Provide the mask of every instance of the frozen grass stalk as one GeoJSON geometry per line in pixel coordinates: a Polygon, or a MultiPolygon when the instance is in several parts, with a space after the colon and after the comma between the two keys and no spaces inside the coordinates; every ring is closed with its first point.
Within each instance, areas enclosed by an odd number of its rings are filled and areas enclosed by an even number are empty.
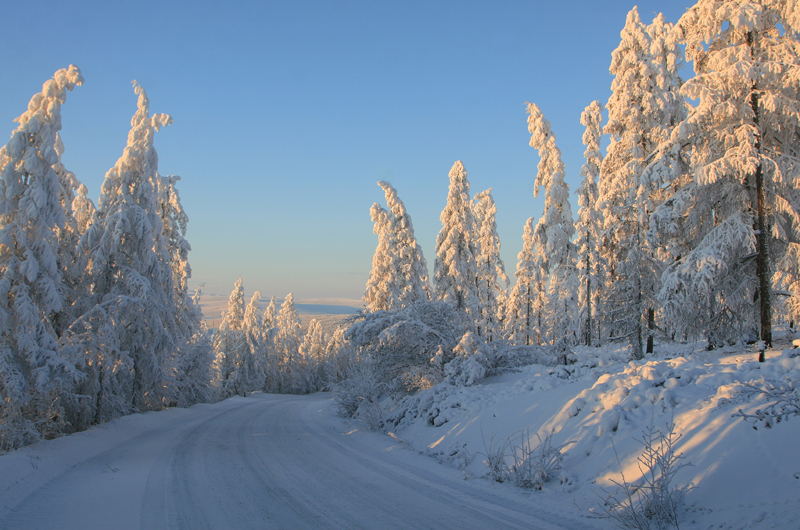
{"type": "Polygon", "coordinates": [[[620,468],[621,482],[612,481],[618,488],[613,492],[604,491],[604,515],[614,520],[620,528],[643,530],[654,530],[679,529],[679,508],[685,492],[685,488],[671,487],[672,481],[679,470],[692,464],[678,462],[684,457],[674,452],[674,446],[681,437],[675,435],[673,422],[668,423],[666,435],[655,429],[652,423],[643,432],[642,444],[645,450],[638,458],[638,467],[642,474],[642,485],[638,486],[627,481],[622,470],[622,466],[612,441],[612,445],[620,468]]]}

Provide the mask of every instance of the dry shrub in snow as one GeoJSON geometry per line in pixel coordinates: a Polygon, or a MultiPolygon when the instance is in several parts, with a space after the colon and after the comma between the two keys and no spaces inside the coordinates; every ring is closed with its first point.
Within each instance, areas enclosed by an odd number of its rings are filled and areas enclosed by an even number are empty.
{"type": "Polygon", "coordinates": [[[643,432],[642,444],[645,450],[638,458],[638,467],[642,475],[641,481],[631,483],[625,478],[619,458],[621,482],[611,481],[617,485],[617,491],[613,492],[604,491],[604,516],[611,518],[622,528],[645,530],[679,528],[678,516],[685,489],[670,486],[677,471],[692,464],[679,462],[683,456],[674,452],[674,447],[680,436],[675,436],[673,423],[667,424],[667,434],[662,433],[653,427],[652,423],[643,432]]]}
{"type": "Polygon", "coordinates": [[[493,435],[487,444],[484,436],[484,452],[480,453],[485,457],[484,463],[488,466],[488,477],[500,483],[510,480],[517,486],[523,488],[541,490],[545,483],[554,478],[561,469],[561,464],[565,454],[562,450],[567,444],[553,447],[551,435],[547,435],[544,440],[536,433],[539,444],[535,448],[531,445],[532,440],[529,429],[518,433],[519,439],[517,443],[517,435],[513,435],[503,442],[496,444],[493,435]],[[508,466],[507,461],[510,456],[513,462],[508,466]]]}
{"type": "Polygon", "coordinates": [[[518,487],[541,490],[544,484],[556,476],[561,469],[561,465],[564,455],[561,450],[568,444],[557,446],[552,445],[551,435],[547,435],[544,440],[536,433],[539,444],[534,450],[529,431],[523,431],[519,433],[520,439],[519,445],[514,445],[513,441],[509,440],[509,445],[514,462],[510,474],[514,482],[518,487]]]}

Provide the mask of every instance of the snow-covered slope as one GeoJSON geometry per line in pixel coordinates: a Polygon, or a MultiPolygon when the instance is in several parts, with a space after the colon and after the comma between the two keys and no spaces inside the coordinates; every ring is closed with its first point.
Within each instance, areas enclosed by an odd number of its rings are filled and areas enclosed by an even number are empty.
{"type": "MultiPolygon", "coordinates": [[[[601,500],[624,479],[639,486],[642,476],[637,460],[643,449],[643,434],[650,425],[666,434],[667,424],[674,421],[674,432],[679,438],[674,449],[683,456],[682,463],[692,463],[678,472],[673,485],[687,488],[680,528],[800,528],[800,457],[798,453],[800,418],[767,427],[732,416],[740,409],[751,413],[765,404],[763,397],[744,396],[745,382],[800,380],[800,350],[767,351],[767,363],[757,363],[757,353],[692,351],[688,346],[663,347],[659,355],[636,362],[627,362],[628,352],[584,348],[577,352],[577,363],[566,367],[529,366],[517,373],[493,377],[474,387],[436,386],[415,398],[420,407],[408,406],[393,435],[443,463],[462,468],[467,477],[487,476],[486,456],[510,440],[507,462],[511,463],[511,448],[529,440],[534,450],[551,432],[553,446],[565,445],[561,472],[538,492],[529,490],[536,503],[573,517],[591,517],[593,524],[614,527],[611,520],[594,518],[605,510],[601,500]]],[[[497,484],[497,488],[515,488],[510,484],[497,484]]]]}

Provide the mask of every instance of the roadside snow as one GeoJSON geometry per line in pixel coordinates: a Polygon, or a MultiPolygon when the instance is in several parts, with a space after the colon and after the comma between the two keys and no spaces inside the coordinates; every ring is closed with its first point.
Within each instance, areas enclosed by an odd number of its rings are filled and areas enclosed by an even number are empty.
{"type": "MultiPolygon", "coordinates": [[[[687,488],[681,528],[800,528],[800,457],[798,453],[800,418],[768,427],[731,416],[740,409],[748,414],[765,405],[764,399],[744,396],[745,382],[760,386],[766,381],[800,380],[800,350],[769,351],[767,362],[758,364],[755,353],[690,352],[686,346],[663,347],[658,355],[638,362],[626,362],[627,352],[583,347],[576,352],[577,362],[567,367],[528,366],[519,372],[486,379],[482,385],[471,387],[438,386],[421,393],[395,411],[393,436],[444,464],[461,468],[467,476],[487,476],[486,455],[508,440],[518,447],[524,435],[534,448],[551,433],[553,446],[565,445],[561,475],[547,483],[542,491],[528,493],[541,505],[574,518],[589,517],[593,524],[615,527],[609,519],[595,519],[603,510],[604,490],[612,492],[623,478],[637,486],[643,482],[637,459],[641,455],[643,431],[651,425],[665,433],[667,424],[673,422],[679,439],[675,448],[691,466],[678,471],[674,485],[687,488]]],[[[510,483],[497,486],[514,488],[510,483]]]]}
{"type": "Polygon", "coordinates": [[[518,372],[493,377],[474,387],[437,386],[414,397],[394,412],[395,427],[388,436],[364,431],[358,422],[334,417],[328,395],[296,396],[255,395],[219,403],[125,417],[77,434],[31,446],[0,457],[0,528],[65,528],[292,527],[373,528],[376,521],[386,527],[484,528],[489,527],[614,528],[613,522],[599,517],[604,490],[613,491],[623,472],[628,483],[642,483],[638,466],[643,430],[651,424],[662,431],[674,420],[678,451],[691,466],[679,471],[674,485],[687,488],[681,529],[800,528],[800,417],[768,427],[731,416],[740,409],[750,414],[767,403],[744,395],[745,385],[800,378],[800,350],[768,351],[767,362],[759,364],[753,352],[704,352],[673,346],[639,362],[627,362],[625,350],[583,348],[576,351],[576,362],[566,367],[528,366],[518,372]],[[487,480],[486,453],[509,440],[518,447],[525,436],[535,449],[538,435],[565,449],[560,471],[537,492],[487,480]]]}

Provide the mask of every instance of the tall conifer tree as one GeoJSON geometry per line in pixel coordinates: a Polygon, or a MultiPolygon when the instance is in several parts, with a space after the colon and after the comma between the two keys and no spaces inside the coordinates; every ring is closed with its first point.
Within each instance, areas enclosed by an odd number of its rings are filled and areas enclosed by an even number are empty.
{"type": "Polygon", "coordinates": [[[75,65],[57,72],[30,101],[27,111],[16,120],[20,125],[13,133],[8,144],[0,149],[0,400],[3,404],[0,414],[0,450],[10,449],[37,438],[40,432],[57,429],[62,414],[57,399],[58,387],[67,386],[80,376],[72,362],[64,359],[59,351],[54,323],[55,315],[65,306],[61,267],[68,265],[60,260],[59,232],[66,231],[72,223],[70,197],[74,190],[64,179],[69,176],[60,161],[62,146],[59,136],[61,128],[61,105],[65,102],[67,93],[84,81],[79,69],[75,65]]]}
{"type": "Polygon", "coordinates": [[[447,203],[440,217],[443,226],[437,237],[434,273],[435,288],[437,297],[454,307],[463,314],[468,315],[472,326],[480,316],[478,281],[480,276],[477,263],[479,250],[475,236],[475,225],[467,173],[461,161],[456,161],[449,174],[450,182],[447,203]]]}

